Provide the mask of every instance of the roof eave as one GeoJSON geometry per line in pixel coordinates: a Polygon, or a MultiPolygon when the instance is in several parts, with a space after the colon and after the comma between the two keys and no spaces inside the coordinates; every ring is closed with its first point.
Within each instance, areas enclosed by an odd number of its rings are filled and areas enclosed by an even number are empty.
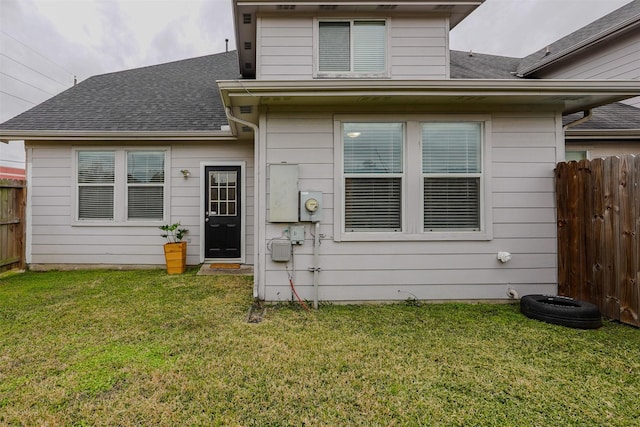
{"type": "Polygon", "coordinates": [[[640,141],[640,128],[635,129],[571,129],[566,131],[565,136],[566,140],[631,140],[635,139],[640,141]]]}
{"type": "Polygon", "coordinates": [[[70,130],[10,130],[0,129],[0,141],[5,142],[24,140],[55,141],[75,141],[79,140],[88,141],[158,141],[181,140],[195,141],[204,140],[233,140],[237,139],[230,131],[92,131],[70,130]]]}

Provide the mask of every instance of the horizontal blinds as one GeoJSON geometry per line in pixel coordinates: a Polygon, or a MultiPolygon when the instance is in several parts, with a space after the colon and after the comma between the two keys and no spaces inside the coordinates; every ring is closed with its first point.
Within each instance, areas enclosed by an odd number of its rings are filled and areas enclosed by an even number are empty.
{"type": "Polygon", "coordinates": [[[343,128],[344,154],[344,172],[348,174],[369,173],[403,173],[402,151],[403,139],[403,127],[401,123],[344,123],[343,128]]]}
{"type": "Polygon", "coordinates": [[[160,151],[158,152],[139,152],[136,151],[127,153],[127,181],[128,185],[127,194],[127,219],[147,219],[162,220],[164,215],[164,185],[165,153],[160,151]]]}
{"type": "Polygon", "coordinates": [[[77,151],[78,214],[78,219],[83,220],[110,220],[114,219],[114,193],[115,171],[115,152],[111,151],[77,151]]]}
{"type": "Polygon", "coordinates": [[[480,226],[480,178],[424,178],[424,231],[450,229],[457,229],[478,230],[480,226]]]}
{"type": "Polygon", "coordinates": [[[353,25],[353,59],[355,72],[383,72],[386,67],[386,33],[384,21],[355,21],[353,25]]]}
{"type": "Polygon", "coordinates": [[[345,183],[345,231],[400,231],[402,227],[401,221],[402,209],[402,178],[346,178],[345,183]]]}
{"type": "Polygon", "coordinates": [[[441,174],[446,173],[481,173],[481,124],[473,122],[456,122],[454,123],[424,123],[422,130],[422,157],[423,173],[441,174]]]}
{"type": "Polygon", "coordinates": [[[98,219],[107,220],[112,220],[114,217],[114,186],[78,186],[78,218],[82,220],[98,219]]]}
{"type": "Polygon", "coordinates": [[[128,203],[127,205],[128,219],[152,219],[163,220],[164,194],[164,188],[156,186],[128,186],[128,203]]]}
{"type": "Polygon", "coordinates": [[[346,72],[350,71],[350,22],[319,22],[319,71],[325,71],[346,72]]]}

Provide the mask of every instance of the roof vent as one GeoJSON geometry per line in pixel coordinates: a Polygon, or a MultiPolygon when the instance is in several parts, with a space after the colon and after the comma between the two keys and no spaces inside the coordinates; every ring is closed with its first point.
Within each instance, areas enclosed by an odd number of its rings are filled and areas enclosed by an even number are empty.
{"type": "Polygon", "coordinates": [[[376,9],[381,10],[391,10],[396,9],[397,5],[378,5],[376,8],[376,9]]]}
{"type": "Polygon", "coordinates": [[[241,114],[251,114],[253,110],[253,107],[250,105],[242,105],[238,107],[241,114]]]}
{"type": "Polygon", "coordinates": [[[252,18],[251,14],[243,14],[243,24],[251,24],[252,22],[252,18]]]}
{"type": "Polygon", "coordinates": [[[336,5],[319,5],[318,8],[320,10],[335,10],[339,7],[336,5]]]}
{"type": "Polygon", "coordinates": [[[545,56],[549,55],[551,52],[550,46],[546,46],[545,51],[545,56]]]}
{"type": "Polygon", "coordinates": [[[278,5],[276,6],[276,10],[295,10],[296,6],[294,5],[290,5],[287,4],[283,5],[278,5]]]}

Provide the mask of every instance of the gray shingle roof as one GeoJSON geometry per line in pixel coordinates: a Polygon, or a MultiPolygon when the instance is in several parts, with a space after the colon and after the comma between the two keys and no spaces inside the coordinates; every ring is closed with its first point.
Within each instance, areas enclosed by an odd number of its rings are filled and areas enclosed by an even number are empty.
{"type": "Polygon", "coordinates": [[[0,125],[0,130],[58,130],[91,131],[220,131],[220,126],[228,124],[215,80],[240,79],[237,56],[234,51],[124,71],[94,76],[0,125]]]}
{"type": "Polygon", "coordinates": [[[521,59],[515,58],[475,53],[471,55],[467,52],[455,51],[450,51],[450,74],[452,79],[513,79],[517,78],[514,74],[521,59]]]}
{"type": "MultiPolygon", "coordinates": [[[[585,122],[572,128],[576,130],[587,130],[608,129],[612,130],[627,129],[640,129],[640,109],[632,106],[621,103],[615,103],[599,107],[593,109],[593,114],[592,118],[585,122]]],[[[583,113],[577,113],[563,117],[563,126],[582,117],[583,113]]]]}
{"type": "MultiPolygon", "coordinates": [[[[589,39],[607,31],[631,19],[640,19],[640,0],[634,0],[626,5],[595,21],[560,39],[548,46],[551,55],[555,55],[565,51],[569,51],[581,43],[589,39]]],[[[536,52],[524,58],[518,66],[518,72],[522,73],[543,62],[547,56],[546,46],[536,52]]]]}

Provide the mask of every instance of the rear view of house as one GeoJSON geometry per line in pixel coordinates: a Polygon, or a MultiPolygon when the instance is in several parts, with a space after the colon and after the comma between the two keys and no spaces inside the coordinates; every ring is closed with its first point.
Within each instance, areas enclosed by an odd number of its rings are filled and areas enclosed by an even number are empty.
{"type": "Polygon", "coordinates": [[[305,2],[233,1],[238,51],[94,77],[0,126],[0,137],[25,139],[30,173],[28,260],[33,269],[64,265],[84,266],[161,265],[162,251],[157,225],[179,221],[189,230],[188,263],[235,262],[254,266],[255,297],[270,301],[291,300],[290,279],[303,299],[318,301],[383,301],[408,299],[504,299],[515,293],[556,293],[557,269],[553,169],[565,156],[563,116],[632,97],[640,91],[637,80],[527,79],[512,73],[519,61],[502,57],[481,70],[464,71],[465,58],[450,51],[448,33],[483,1],[424,1],[377,4],[364,1],[338,1],[328,4],[305,2]]]}

